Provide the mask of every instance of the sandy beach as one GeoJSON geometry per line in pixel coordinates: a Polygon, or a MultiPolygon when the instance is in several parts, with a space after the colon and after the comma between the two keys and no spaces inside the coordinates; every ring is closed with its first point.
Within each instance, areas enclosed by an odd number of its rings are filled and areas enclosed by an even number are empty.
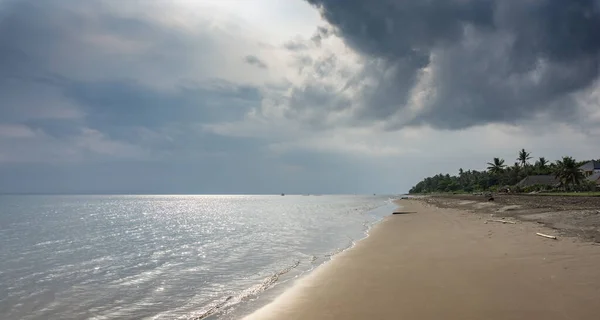
{"type": "Polygon", "coordinates": [[[479,215],[486,215],[498,218],[508,218],[539,223],[552,229],[563,236],[577,237],[584,241],[600,243],[600,197],[576,196],[516,195],[494,194],[494,201],[487,201],[487,197],[471,195],[444,195],[421,197],[420,200],[435,207],[460,209],[472,212],[479,215]]]}
{"type": "Polygon", "coordinates": [[[451,208],[439,208],[420,201],[402,200],[400,204],[407,214],[389,216],[371,230],[369,236],[302,279],[273,302],[245,318],[249,320],[262,319],[526,319],[596,319],[600,313],[600,246],[574,238],[561,236],[556,240],[539,237],[536,233],[552,234],[556,231],[534,222],[518,221],[514,224],[487,222],[490,216],[451,208]]]}

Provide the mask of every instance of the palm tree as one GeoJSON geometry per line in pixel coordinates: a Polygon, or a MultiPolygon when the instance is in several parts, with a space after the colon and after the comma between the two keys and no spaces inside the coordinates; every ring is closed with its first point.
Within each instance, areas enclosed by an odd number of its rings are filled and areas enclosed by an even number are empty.
{"type": "Polygon", "coordinates": [[[510,172],[509,173],[510,184],[517,184],[521,179],[521,175],[522,171],[520,166],[518,162],[515,162],[514,165],[509,168],[510,172]]]}
{"type": "Polygon", "coordinates": [[[549,162],[549,161],[544,158],[546,157],[540,157],[538,161],[537,160],[536,165],[539,169],[543,170],[546,169],[549,162]]]}
{"type": "Polygon", "coordinates": [[[495,159],[494,157],[493,162],[488,162],[488,169],[490,173],[495,174],[499,174],[503,172],[506,165],[503,163],[505,162],[504,159],[496,158],[495,159]]]}
{"type": "Polygon", "coordinates": [[[519,161],[522,166],[525,167],[527,164],[528,166],[528,160],[530,160],[532,158],[530,152],[528,152],[524,149],[523,148],[520,152],[519,150],[517,161],[519,161]]]}
{"type": "Polygon", "coordinates": [[[515,162],[513,166],[511,168],[512,172],[516,174],[517,175],[521,173],[522,172],[522,168],[518,162],[515,162]]]}
{"type": "Polygon", "coordinates": [[[556,161],[556,169],[555,174],[556,178],[560,180],[562,185],[567,187],[572,184],[579,185],[584,178],[583,173],[579,169],[577,161],[571,157],[566,156],[561,159],[556,161]]]}
{"type": "Polygon", "coordinates": [[[536,160],[535,167],[535,173],[538,174],[548,174],[550,171],[551,173],[551,168],[549,166],[549,161],[544,158],[546,157],[540,157],[537,162],[536,160]]]}

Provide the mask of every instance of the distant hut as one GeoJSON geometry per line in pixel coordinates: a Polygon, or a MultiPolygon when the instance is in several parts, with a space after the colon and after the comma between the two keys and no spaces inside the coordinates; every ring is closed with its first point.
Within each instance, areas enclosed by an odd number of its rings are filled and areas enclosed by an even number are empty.
{"type": "Polygon", "coordinates": [[[560,186],[561,181],[553,175],[532,175],[526,177],[515,185],[520,188],[524,188],[534,186],[541,186],[556,187],[560,186]]]}
{"type": "Polygon", "coordinates": [[[583,173],[585,177],[589,177],[595,174],[600,173],[600,162],[592,160],[586,163],[579,167],[579,168],[583,173]]]}
{"type": "Polygon", "coordinates": [[[600,185],[600,172],[596,172],[586,178],[587,181],[595,183],[596,185],[600,185]]]}

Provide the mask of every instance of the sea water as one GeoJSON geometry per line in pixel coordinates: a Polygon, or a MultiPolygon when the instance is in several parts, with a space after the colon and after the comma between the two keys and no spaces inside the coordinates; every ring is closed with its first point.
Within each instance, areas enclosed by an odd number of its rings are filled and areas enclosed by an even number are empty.
{"type": "Polygon", "coordinates": [[[364,236],[368,228],[391,211],[390,196],[303,196],[297,195],[275,196],[253,195],[91,196],[6,196],[0,196],[0,319],[175,319],[230,318],[270,289],[311,270],[364,236]]]}

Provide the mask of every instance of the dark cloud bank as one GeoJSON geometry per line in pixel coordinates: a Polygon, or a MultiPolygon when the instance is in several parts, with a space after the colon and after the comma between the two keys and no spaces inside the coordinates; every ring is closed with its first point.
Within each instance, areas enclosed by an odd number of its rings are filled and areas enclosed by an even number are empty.
{"type": "Polygon", "coordinates": [[[407,107],[410,92],[419,79],[419,73],[427,67],[434,74],[429,85],[436,93],[415,116],[409,119],[398,119],[387,123],[390,130],[406,125],[429,124],[439,128],[456,129],[487,123],[514,123],[541,113],[555,120],[575,120],[578,115],[574,95],[593,85],[598,78],[600,55],[600,1],[594,0],[443,0],[421,1],[386,0],[371,1],[359,0],[306,0],[321,11],[322,15],[333,27],[334,32],[343,38],[348,45],[375,62],[364,73],[384,80],[377,86],[363,92],[364,107],[356,113],[357,121],[386,120],[407,107]]]}

